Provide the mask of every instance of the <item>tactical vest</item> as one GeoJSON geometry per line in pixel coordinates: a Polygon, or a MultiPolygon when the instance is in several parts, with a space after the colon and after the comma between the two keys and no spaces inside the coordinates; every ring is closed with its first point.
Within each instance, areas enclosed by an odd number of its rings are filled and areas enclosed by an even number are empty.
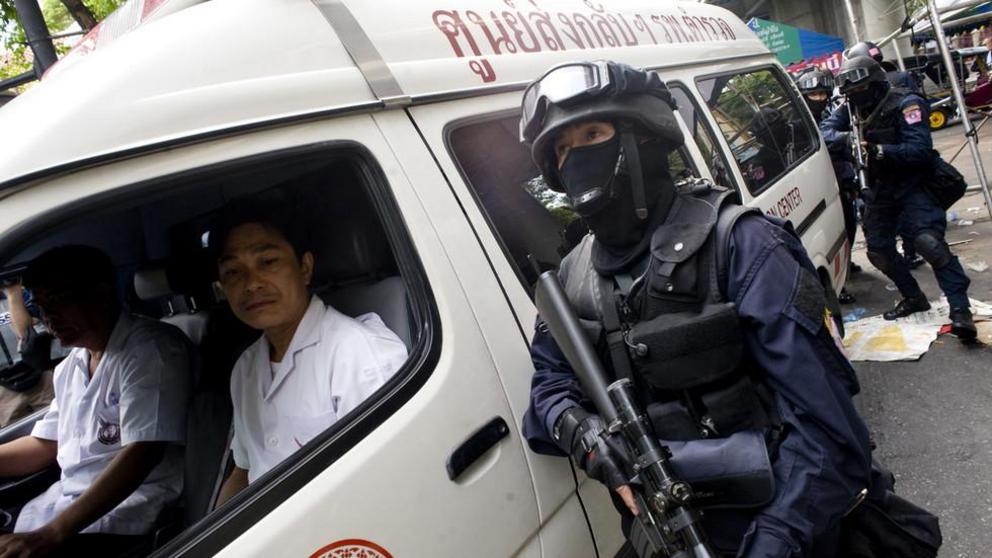
{"type": "MultiPolygon", "coordinates": [[[[903,116],[900,106],[906,96],[913,94],[909,90],[901,88],[892,88],[881,101],[879,105],[862,123],[864,139],[873,144],[895,144],[900,142],[899,132],[900,122],[903,116]]],[[[920,168],[908,167],[883,158],[882,160],[868,160],[868,181],[872,189],[899,184],[903,181],[892,179],[906,175],[919,175],[920,168]],[[881,183],[882,179],[886,179],[886,184],[881,183]]]]}
{"type": "Polygon", "coordinates": [[[762,370],[745,355],[742,327],[735,306],[724,294],[729,257],[727,250],[730,229],[740,216],[757,210],[727,203],[731,192],[710,185],[693,193],[679,193],[665,221],[652,235],[649,253],[636,269],[644,270],[636,277],[601,277],[591,264],[593,237],[589,234],[561,264],[566,293],[595,344],[607,353],[616,377],[631,377],[658,436],[669,441],[722,437],[745,430],[756,430],[779,424],[762,370]]]}

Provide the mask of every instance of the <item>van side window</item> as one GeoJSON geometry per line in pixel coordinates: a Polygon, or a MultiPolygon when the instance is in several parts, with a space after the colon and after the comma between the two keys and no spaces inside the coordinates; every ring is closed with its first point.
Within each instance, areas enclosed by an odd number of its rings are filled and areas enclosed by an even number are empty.
{"type": "Polygon", "coordinates": [[[814,150],[815,144],[808,120],[802,117],[803,113],[780,71],[769,68],[696,80],[697,85],[729,145],[750,193],[755,195],[770,185],[796,165],[799,161],[814,150]]]}
{"type": "Polygon", "coordinates": [[[677,83],[668,83],[670,90],[677,104],[679,113],[689,130],[706,163],[715,183],[727,187],[733,187],[732,179],[713,133],[705,121],[705,116],[698,110],[695,102],[685,87],[677,83]]]}
{"type": "MultiPolygon", "coordinates": [[[[445,136],[448,149],[525,289],[531,293],[540,272],[558,267],[562,258],[580,241],[588,229],[569,206],[567,196],[549,188],[531,158],[529,149],[520,143],[518,134],[519,116],[515,111],[481,121],[474,119],[468,123],[452,125],[445,136]]],[[[680,149],[669,153],[669,169],[674,180],[697,175],[686,153],[680,149]]]]}
{"type": "MultiPolygon", "coordinates": [[[[258,495],[277,490],[279,502],[307,482],[374,428],[417,389],[410,379],[430,373],[436,361],[439,322],[430,287],[383,173],[364,147],[348,144],[330,147],[321,144],[287,153],[277,152],[129,186],[127,197],[107,197],[97,207],[91,199],[80,200],[59,223],[34,223],[39,231],[25,248],[14,254],[0,254],[0,274],[22,267],[36,255],[68,241],[100,248],[116,264],[125,310],[166,323],[184,334],[197,355],[187,408],[171,410],[187,414],[186,475],[182,495],[166,512],[184,525],[194,525],[211,512],[228,469],[239,460],[229,449],[232,429],[247,453],[271,447],[265,460],[253,458],[250,489],[258,495]],[[294,409],[290,419],[262,407],[263,390],[251,381],[256,373],[275,374],[271,363],[254,360],[248,347],[264,344],[247,308],[252,293],[221,288],[217,251],[209,235],[224,230],[221,217],[234,206],[252,203],[244,223],[270,223],[258,207],[279,208],[280,223],[292,222],[296,226],[262,225],[260,229],[268,253],[275,254],[282,239],[312,256],[312,272],[304,297],[310,331],[317,331],[333,319],[336,328],[378,350],[376,367],[358,368],[369,356],[363,347],[331,350],[326,343],[301,344],[293,359],[310,352],[308,367],[294,368],[265,399],[274,410],[294,409]],[[361,379],[329,390],[331,369],[340,379],[342,371],[361,372],[361,379]],[[245,387],[237,395],[238,414],[231,412],[232,385],[245,387]],[[257,423],[237,417],[260,417],[257,423]]],[[[239,278],[287,259],[251,260],[238,251],[226,258],[239,278]]],[[[11,342],[3,319],[7,301],[0,301],[0,327],[5,347],[11,342]]],[[[275,298],[276,273],[258,282],[275,298]]],[[[8,358],[0,350],[0,365],[8,358]]],[[[235,224],[229,231],[246,231],[235,224]]]]}
{"type": "Polygon", "coordinates": [[[14,364],[15,360],[19,360],[16,350],[17,344],[17,339],[12,327],[12,323],[7,300],[0,294],[0,367],[14,364]]]}

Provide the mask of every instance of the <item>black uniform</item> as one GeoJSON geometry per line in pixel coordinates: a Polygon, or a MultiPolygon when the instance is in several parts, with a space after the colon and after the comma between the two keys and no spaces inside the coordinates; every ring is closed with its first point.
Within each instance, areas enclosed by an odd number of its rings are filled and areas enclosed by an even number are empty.
{"type": "MultiPolygon", "coordinates": [[[[840,350],[816,273],[791,225],[753,210],[727,209],[728,191],[706,185],[677,193],[667,168],[656,163],[683,141],[674,123],[668,91],[655,75],[610,62],[611,77],[626,85],[613,93],[588,93],[586,102],[550,103],[539,127],[530,119],[526,99],[540,99],[539,91],[526,93],[522,133],[550,185],[563,190],[592,231],[564,260],[559,273],[569,298],[613,376],[633,379],[640,402],[658,434],[673,451],[672,467],[696,486],[713,547],[731,556],[765,557],[832,556],[841,517],[870,484],[868,431],[850,400],[859,387],[852,368],[840,350]],[[611,122],[620,136],[575,147],[557,159],[549,151],[558,129],[588,121],[611,122]],[[647,95],[669,99],[667,106],[646,102],[647,95]],[[631,121],[644,124],[634,142],[631,121]],[[630,111],[638,102],[648,113],[630,111]],[[629,149],[639,150],[634,166],[629,149]]],[[[631,482],[611,446],[600,441],[610,438],[559,347],[539,319],[531,350],[535,368],[530,405],[524,419],[524,433],[533,451],[557,455],[570,454],[588,474],[612,488],[631,482]]]]}

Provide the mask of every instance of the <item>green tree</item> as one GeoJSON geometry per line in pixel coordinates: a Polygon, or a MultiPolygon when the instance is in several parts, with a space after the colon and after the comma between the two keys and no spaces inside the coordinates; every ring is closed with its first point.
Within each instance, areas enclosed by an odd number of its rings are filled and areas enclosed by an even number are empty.
{"type": "MultiPolygon", "coordinates": [[[[75,22],[84,30],[88,30],[120,6],[126,0],[40,0],[40,5],[50,33],[55,34],[64,31],[75,22]]],[[[19,75],[32,69],[32,59],[23,30],[18,22],[13,0],[0,0],[0,80],[19,75]]],[[[60,56],[68,49],[56,43],[56,50],[60,56]]]]}

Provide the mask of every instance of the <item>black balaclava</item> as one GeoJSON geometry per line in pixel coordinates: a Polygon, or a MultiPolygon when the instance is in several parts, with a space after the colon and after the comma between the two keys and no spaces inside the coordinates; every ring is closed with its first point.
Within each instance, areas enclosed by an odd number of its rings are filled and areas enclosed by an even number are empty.
{"type": "Polygon", "coordinates": [[[814,100],[804,95],[804,99],[815,119],[819,122],[829,102],[829,96],[822,100],[814,100]]]}
{"type": "Polygon", "coordinates": [[[857,109],[860,115],[866,116],[873,111],[885,96],[889,89],[886,83],[872,82],[865,90],[856,92],[852,91],[847,94],[848,99],[852,102],[857,109]]]}
{"type": "Polygon", "coordinates": [[[645,190],[645,198],[648,216],[645,220],[636,216],[631,181],[625,165],[617,165],[620,152],[621,139],[619,129],[617,135],[604,143],[572,149],[559,172],[559,178],[579,210],[580,215],[595,235],[592,257],[594,266],[599,273],[611,274],[623,271],[638,259],[649,247],[651,233],[663,221],[675,198],[675,191],[668,167],[669,148],[660,140],[655,138],[639,143],[638,150],[645,190]],[[609,185],[601,190],[607,193],[593,203],[580,203],[584,194],[603,184],[609,185]]]}

